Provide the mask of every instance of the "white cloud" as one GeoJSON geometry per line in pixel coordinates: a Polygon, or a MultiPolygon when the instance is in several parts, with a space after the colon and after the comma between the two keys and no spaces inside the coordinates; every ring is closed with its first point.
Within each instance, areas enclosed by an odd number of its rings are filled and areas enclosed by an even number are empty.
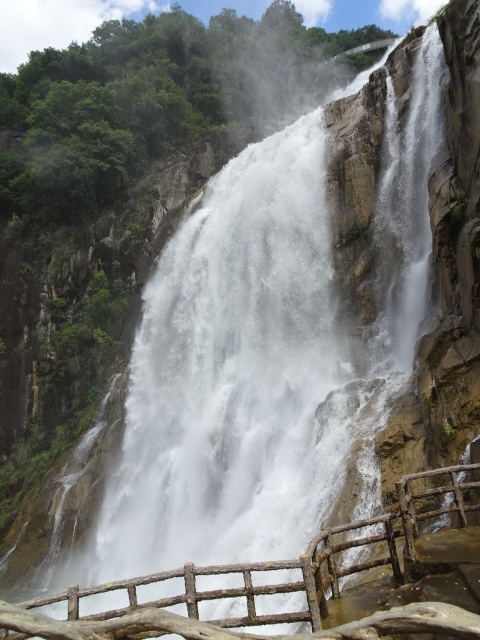
{"type": "Polygon", "coordinates": [[[379,8],[382,15],[386,18],[390,18],[396,20],[404,20],[406,17],[414,21],[424,22],[434,15],[441,7],[445,5],[446,0],[381,0],[379,8]]]}
{"type": "Polygon", "coordinates": [[[332,7],[332,0],[295,0],[294,3],[297,11],[301,13],[304,17],[304,24],[308,27],[314,26],[321,20],[325,20],[329,14],[332,7]]]}
{"type": "Polygon", "coordinates": [[[155,0],[8,0],[2,7],[0,23],[0,72],[15,72],[18,65],[27,61],[30,50],[42,50],[47,47],[65,48],[73,41],[83,42],[89,38],[92,30],[105,20],[117,19],[143,9],[153,12],[168,8],[168,3],[155,0]]]}

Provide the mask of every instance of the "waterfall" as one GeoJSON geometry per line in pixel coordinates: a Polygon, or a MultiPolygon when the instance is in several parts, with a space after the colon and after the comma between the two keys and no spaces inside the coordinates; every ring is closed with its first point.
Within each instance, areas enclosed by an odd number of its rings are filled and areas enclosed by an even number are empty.
{"type": "Polygon", "coordinates": [[[436,25],[431,25],[425,32],[413,70],[412,95],[405,125],[400,124],[391,78],[387,78],[387,100],[384,154],[386,165],[380,186],[375,217],[375,236],[378,246],[378,261],[380,265],[376,290],[377,306],[380,310],[378,326],[380,338],[377,342],[384,354],[375,351],[375,358],[380,362],[387,358],[393,368],[406,372],[411,372],[414,345],[419,336],[419,326],[429,310],[427,288],[429,259],[432,251],[428,209],[428,173],[432,158],[439,152],[442,139],[441,102],[441,85],[447,74],[442,45],[436,25]]]}
{"type": "MultiPolygon", "coordinates": [[[[262,142],[248,147],[209,182],[202,196],[163,251],[154,274],[143,293],[143,318],[132,352],[124,438],[87,551],[88,563],[80,558],[74,577],[85,585],[177,567],[190,560],[200,565],[297,557],[330,514],[346,480],[346,460],[353,460],[364,483],[354,514],[356,519],[369,516],[379,503],[378,467],[373,448],[373,435],[387,424],[389,401],[402,388],[411,369],[415,339],[428,307],[427,278],[431,242],[427,205],[427,177],[440,126],[440,76],[445,68],[438,31],[430,26],[419,49],[413,71],[412,94],[406,122],[401,128],[391,81],[388,85],[385,156],[374,222],[374,248],[379,266],[376,296],[380,315],[365,379],[357,380],[351,363],[339,363],[340,338],[337,334],[337,301],[332,286],[333,274],[325,166],[328,135],[320,108],[262,142]],[[351,459],[353,445],[363,439],[363,448],[351,459]]],[[[225,617],[225,603],[218,604],[211,617],[225,617]]]]}
{"type": "Polygon", "coordinates": [[[96,553],[107,578],[151,571],[153,557],[157,566],[175,566],[189,560],[200,563],[298,555],[298,509],[307,511],[312,465],[310,457],[312,418],[318,404],[336,385],[335,309],[330,290],[332,275],[324,167],[325,133],[320,109],[259,144],[250,146],[209,183],[201,204],[162,253],[155,275],[144,291],[144,320],[135,342],[131,365],[131,386],[127,403],[127,424],[122,457],[105,499],[96,536],[96,553]]]}
{"type": "MultiPolygon", "coordinates": [[[[392,79],[387,76],[387,91],[384,138],[382,153],[383,167],[378,190],[374,221],[374,231],[377,271],[375,302],[378,310],[376,339],[370,341],[370,375],[384,376],[390,370],[388,399],[400,390],[407,374],[411,374],[415,342],[420,337],[422,324],[433,311],[428,289],[432,243],[428,209],[428,174],[432,158],[439,152],[443,138],[441,104],[442,87],[448,76],[441,40],[436,25],[431,25],[426,30],[413,67],[413,73],[410,105],[403,124],[399,115],[392,79]]],[[[372,517],[380,505],[379,468],[371,437],[366,439],[364,448],[357,460],[358,473],[365,481],[352,514],[352,521],[372,517]]],[[[362,552],[351,548],[344,556],[343,562],[352,564],[362,552]]],[[[378,414],[375,432],[386,426],[386,416],[384,411],[378,414]]],[[[368,534],[373,535],[379,532],[373,526],[368,534]]],[[[367,534],[365,530],[355,535],[359,537],[367,534]]]]}

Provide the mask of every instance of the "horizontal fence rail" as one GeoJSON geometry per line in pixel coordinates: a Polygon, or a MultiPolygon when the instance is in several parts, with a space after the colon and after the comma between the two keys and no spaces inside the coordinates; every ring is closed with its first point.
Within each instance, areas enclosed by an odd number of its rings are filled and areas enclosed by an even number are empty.
{"type": "MultiPolygon", "coordinates": [[[[102,621],[120,617],[134,610],[149,608],[163,608],[181,604],[186,604],[188,617],[199,619],[198,602],[246,597],[247,616],[206,621],[224,628],[233,628],[288,623],[309,622],[313,630],[321,629],[321,623],[316,600],[313,576],[307,557],[303,557],[293,560],[197,567],[192,563],[186,563],[183,568],[133,579],[123,580],[80,589],[77,584],[70,586],[68,590],[51,596],[42,597],[20,603],[21,608],[32,609],[63,602],[67,604],[67,620],[102,621]],[[269,615],[257,615],[255,597],[298,592],[305,592],[307,605],[306,610],[269,615]],[[81,616],[81,598],[122,590],[127,591],[129,606],[122,608],[81,616]],[[184,578],[184,593],[139,604],[137,594],[137,587],[165,582],[176,578],[184,578]],[[203,591],[198,591],[196,584],[196,576],[220,576],[229,574],[242,574],[245,586],[203,591]],[[302,572],[302,581],[254,586],[252,578],[253,573],[283,571],[296,569],[302,572]]],[[[9,638],[20,640],[27,637],[23,634],[11,634],[9,638]]]]}
{"type": "MultiPolygon", "coordinates": [[[[405,556],[416,560],[415,540],[419,535],[418,522],[453,512],[458,515],[461,528],[467,526],[466,512],[480,510],[480,504],[465,505],[463,493],[480,487],[480,481],[470,479],[467,483],[458,480],[458,473],[471,474],[480,470],[480,463],[439,469],[403,476],[397,484],[400,511],[384,514],[377,517],[321,530],[311,541],[306,551],[299,559],[199,567],[187,562],[182,568],[85,588],[73,585],[63,592],[33,599],[19,604],[23,609],[35,609],[65,601],[67,620],[107,621],[139,609],[168,607],[185,604],[189,618],[200,619],[198,603],[233,598],[246,598],[247,615],[207,621],[222,628],[252,627],[282,623],[309,623],[313,631],[321,630],[321,619],[328,616],[327,592],[333,598],[340,597],[340,580],[354,574],[389,565],[397,584],[403,580],[396,544],[398,538],[405,537],[405,556]],[[256,597],[304,592],[307,604],[306,610],[266,615],[258,615],[256,597]],[[82,616],[82,598],[108,593],[122,590],[128,598],[128,606],[121,608],[82,616]],[[183,588],[181,593],[139,604],[137,588],[144,586],[163,583],[183,577],[183,588]],[[199,591],[196,582],[198,576],[224,576],[241,573],[244,586],[199,591]],[[253,573],[301,570],[302,580],[254,586],[253,573]],[[386,555],[361,562],[361,556],[353,563],[346,560],[345,552],[352,549],[377,547],[384,544],[386,555]],[[454,495],[455,505],[419,512],[414,502],[436,500],[450,493],[454,495]],[[411,486],[418,480],[439,480],[445,475],[450,483],[414,492],[411,486]]],[[[18,633],[6,634],[0,631],[0,639],[21,640],[30,636],[18,633]]],[[[163,632],[152,632],[149,637],[163,635],[163,632]]]]}

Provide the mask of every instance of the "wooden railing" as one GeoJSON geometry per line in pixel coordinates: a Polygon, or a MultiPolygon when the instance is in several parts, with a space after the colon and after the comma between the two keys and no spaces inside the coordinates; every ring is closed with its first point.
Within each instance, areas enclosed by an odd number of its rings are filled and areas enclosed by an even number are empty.
{"type": "MultiPolygon", "coordinates": [[[[315,585],[309,561],[306,555],[302,555],[298,560],[292,560],[199,567],[187,562],[183,568],[133,579],[118,581],[80,589],[78,585],[72,585],[64,592],[20,603],[21,608],[32,609],[63,602],[68,604],[68,620],[102,621],[120,617],[135,610],[150,608],[163,608],[181,604],[186,604],[188,617],[199,619],[198,602],[245,597],[248,616],[207,621],[223,628],[256,626],[285,623],[309,622],[313,629],[322,629],[316,599],[315,585]],[[256,610],[255,596],[292,593],[304,591],[308,605],[307,610],[271,615],[258,615],[256,610]],[[122,590],[128,592],[129,607],[82,616],[80,600],[87,597],[122,590]],[[184,593],[143,603],[138,603],[137,587],[164,582],[177,578],[184,578],[184,593]],[[196,576],[215,576],[241,573],[245,586],[207,591],[198,591],[196,584],[196,576]],[[252,574],[259,572],[271,572],[296,569],[302,571],[302,581],[253,586],[252,574]]],[[[16,640],[20,640],[21,636],[15,635],[16,640]]]]}
{"type": "MultiPolygon", "coordinates": [[[[321,630],[321,619],[328,616],[327,592],[330,588],[332,598],[340,597],[339,579],[361,572],[384,566],[390,566],[397,584],[403,580],[396,544],[398,538],[405,536],[405,555],[414,560],[416,556],[414,541],[419,534],[418,522],[449,513],[458,513],[461,527],[467,526],[466,512],[480,510],[480,504],[465,505],[462,492],[480,487],[480,481],[458,482],[457,473],[480,470],[480,463],[433,470],[402,477],[397,486],[400,511],[386,514],[371,519],[325,529],[312,539],[304,555],[292,560],[199,567],[190,562],[178,569],[86,588],[73,585],[63,592],[20,603],[23,609],[33,609],[61,602],[67,603],[67,620],[104,621],[114,619],[140,609],[169,607],[184,604],[189,618],[199,619],[198,602],[238,598],[246,598],[247,616],[210,620],[212,624],[225,628],[247,627],[283,623],[308,622],[314,631],[321,630]],[[269,615],[257,615],[256,596],[304,592],[308,606],[305,610],[269,615]],[[122,590],[127,592],[129,607],[81,616],[81,598],[122,590]],[[165,582],[183,577],[184,587],[181,594],[142,603],[138,602],[138,587],[165,582]],[[198,591],[196,581],[197,576],[218,576],[242,573],[244,586],[207,591],[198,591]],[[259,572],[274,572],[281,570],[302,570],[302,581],[254,586],[252,574],[259,572]],[[348,565],[343,554],[342,564],[338,566],[338,557],[350,549],[374,545],[377,550],[380,543],[385,543],[387,553],[382,557],[348,565]],[[450,492],[454,494],[455,505],[419,513],[415,510],[415,501],[436,498],[450,492]],[[416,480],[430,478],[439,479],[446,474],[452,483],[413,493],[411,484],[416,480]]],[[[12,639],[21,640],[30,636],[18,633],[7,636],[12,639]]]]}
{"type": "Polygon", "coordinates": [[[480,488],[480,481],[458,482],[458,473],[469,473],[480,470],[480,463],[467,465],[461,465],[427,471],[403,476],[400,481],[396,484],[406,541],[405,548],[406,556],[415,561],[417,557],[414,541],[419,535],[418,523],[430,519],[434,519],[446,514],[458,514],[460,526],[463,528],[468,526],[466,512],[480,510],[480,504],[465,505],[463,491],[480,488]],[[444,506],[431,510],[418,513],[415,505],[415,501],[430,499],[450,493],[453,493],[455,506],[444,506]],[[434,478],[438,479],[446,474],[450,479],[450,484],[420,491],[414,491],[412,486],[416,481],[434,478]]]}
{"type": "Polygon", "coordinates": [[[395,539],[403,535],[403,531],[394,529],[394,524],[401,521],[401,513],[391,513],[374,518],[322,530],[309,544],[306,554],[310,561],[315,580],[317,596],[321,617],[326,618],[328,614],[326,592],[330,587],[332,599],[340,597],[339,579],[350,575],[382,566],[391,565],[395,582],[401,582],[403,578],[399,563],[395,539]],[[377,545],[385,541],[388,546],[388,556],[352,565],[338,569],[336,565],[335,555],[353,548],[364,547],[371,545],[377,545]],[[359,532],[364,529],[374,527],[382,530],[374,535],[365,535],[341,542],[335,540],[342,534],[359,532]],[[322,571],[325,567],[326,571],[322,571]]]}

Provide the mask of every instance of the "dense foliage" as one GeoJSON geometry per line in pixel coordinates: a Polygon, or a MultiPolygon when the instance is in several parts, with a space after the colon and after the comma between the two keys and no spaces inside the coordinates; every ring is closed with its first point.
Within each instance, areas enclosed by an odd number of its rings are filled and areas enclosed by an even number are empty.
{"type": "MultiPolygon", "coordinates": [[[[208,27],[175,4],[171,11],[157,16],[150,14],[140,23],[125,19],[105,22],[95,30],[91,39],[82,46],[74,43],[64,50],[47,49],[30,53],[28,62],[20,66],[17,75],[0,74],[0,130],[23,133],[17,143],[0,149],[0,217],[21,216],[25,213],[42,222],[64,223],[95,218],[99,209],[116,202],[127,184],[153,160],[165,157],[175,150],[187,151],[191,144],[214,129],[236,122],[277,123],[313,104],[322,85],[331,80],[334,67],[323,63],[336,54],[363,43],[394,35],[373,25],[360,29],[329,34],[322,28],[304,28],[302,17],[288,0],[275,0],[258,23],[227,8],[211,19],[208,27]]],[[[372,63],[372,57],[363,55],[343,63],[359,69],[372,63]]]]}

